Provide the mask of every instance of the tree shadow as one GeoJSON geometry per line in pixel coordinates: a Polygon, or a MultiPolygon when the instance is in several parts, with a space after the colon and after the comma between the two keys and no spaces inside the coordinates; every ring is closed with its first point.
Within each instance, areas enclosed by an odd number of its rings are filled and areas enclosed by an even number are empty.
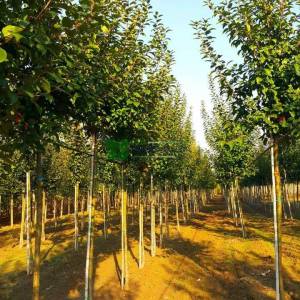
{"type": "MultiPolygon", "coordinates": [[[[274,299],[274,289],[275,282],[273,266],[274,264],[273,258],[269,259],[268,264],[261,266],[251,264],[249,259],[245,260],[234,258],[229,261],[224,261],[222,257],[218,258],[211,252],[209,243],[205,245],[182,239],[175,239],[167,243],[168,249],[180,255],[182,259],[174,258],[174,268],[169,266],[165,266],[168,273],[175,273],[170,281],[166,283],[167,287],[163,290],[159,299],[176,297],[171,292],[175,290],[190,296],[190,299],[230,299],[237,300],[246,299],[269,300],[274,299]],[[170,290],[171,294],[167,295],[170,290]]],[[[288,273],[284,270],[285,285],[289,295],[293,295],[291,299],[299,299],[299,282],[291,279],[288,273]]],[[[252,251],[249,255],[253,255],[252,251]]],[[[265,259],[261,256],[260,259],[265,259]]]]}
{"type": "Polygon", "coordinates": [[[116,270],[116,272],[120,285],[121,283],[121,269],[118,262],[116,254],[116,252],[113,252],[113,256],[116,270]]]}

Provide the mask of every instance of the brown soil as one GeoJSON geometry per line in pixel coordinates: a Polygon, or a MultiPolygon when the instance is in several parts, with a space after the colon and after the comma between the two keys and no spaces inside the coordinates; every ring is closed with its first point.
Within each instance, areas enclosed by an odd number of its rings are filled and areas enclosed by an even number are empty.
{"type": "MultiPolygon", "coordinates": [[[[248,239],[242,239],[240,228],[235,227],[233,220],[226,213],[222,204],[209,205],[198,214],[186,225],[181,224],[180,234],[176,231],[175,223],[171,221],[169,238],[165,238],[164,249],[158,249],[156,257],[151,257],[149,253],[149,226],[145,227],[146,245],[145,267],[140,270],[137,265],[138,251],[138,226],[131,224],[131,216],[128,217],[129,247],[128,259],[129,263],[129,285],[125,291],[121,291],[119,278],[120,272],[120,234],[118,226],[118,215],[114,219],[115,224],[111,226],[108,239],[104,240],[101,228],[101,215],[97,216],[97,236],[95,244],[95,270],[94,299],[159,299],[163,300],[178,299],[203,299],[262,300],[275,299],[274,282],[273,228],[271,219],[258,214],[246,214],[246,220],[248,239]]],[[[41,280],[42,299],[56,300],[65,299],[83,299],[86,248],[84,237],[81,241],[81,246],[78,252],[73,251],[73,232],[72,217],[64,217],[55,230],[51,221],[47,223],[47,238],[42,247],[43,258],[41,280]]],[[[31,299],[31,277],[26,275],[26,247],[20,249],[18,244],[19,234],[19,226],[12,230],[8,227],[0,227],[0,299],[18,300],[23,299],[31,299]]],[[[283,231],[284,281],[287,294],[285,299],[300,299],[300,221],[285,221],[283,231]]]]}

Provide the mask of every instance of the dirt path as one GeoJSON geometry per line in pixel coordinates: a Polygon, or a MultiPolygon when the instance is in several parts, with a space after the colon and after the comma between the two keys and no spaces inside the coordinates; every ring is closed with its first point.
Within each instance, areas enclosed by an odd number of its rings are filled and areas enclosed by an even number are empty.
{"type": "MultiPolygon", "coordinates": [[[[231,219],[226,213],[220,198],[213,203],[207,206],[205,210],[196,216],[185,226],[181,225],[180,235],[172,224],[170,228],[170,237],[165,240],[165,249],[159,249],[156,258],[149,255],[149,226],[146,226],[146,256],[145,266],[142,270],[138,269],[137,261],[138,255],[138,229],[136,225],[129,225],[129,285],[127,291],[121,291],[119,277],[121,263],[119,250],[120,240],[118,226],[111,227],[109,239],[105,241],[99,229],[96,241],[95,299],[136,299],[140,300],[195,299],[231,299],[235,300],[252,299],[275,299],[274,286],[272,220],[259,215],[245,215],[249,239],[242,239],[240,229],[235,227],[231,219]]],[[[72,243],[73,231],[71,220],[64,219],[61,231],[48,233],[48,240],[43,244],[42,291],[43,299],[55,300],[66,299],[82,299],[84,283],[85,251],[84,240],[78,252],[74,252],[72,243]]],[[[7,227],[0,229],[0,299],[30,299],[30,280],[25,273],[25,248],[20,249],[18,245],[18,228],[13,232],[7,227]]],[[[289,293],[286,299],[300,299],[300,221],[284,223],[284,271],[285,285],[289,293]]]]}

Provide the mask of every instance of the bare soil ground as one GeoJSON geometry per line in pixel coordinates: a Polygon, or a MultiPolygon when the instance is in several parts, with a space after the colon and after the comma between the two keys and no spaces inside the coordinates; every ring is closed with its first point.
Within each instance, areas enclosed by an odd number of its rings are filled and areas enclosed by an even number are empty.
{"type": "MultiPolygon", "coordinates": [[[[166,237],[163,249],[158,249],[156,257],[151,257],[149,253],[150,221],[145,229],[146,247],[145,268],[139,269],[137,264],[138,252],[138,233],[137,220],[132,224],[132,217],[128,216],[129,251],[128,255],[129,267],[129,284],[125,291],[121,290],[119,281],[121,260],[120,251],[120,234],[117,215],[109,230],[109,237],[105,241],[102,233],[101,216],[97,216],[97,225],[95,247],[95,268],[94,299],[171,300],[199,299],[264,300],[275,299],[274,283],[275,285],[274,271],[273,228],[272,219],[259,214],[245,214],[248,239],[243,239],[240,228],[236,227],[232,219],[226,212],[224,204],[215,202],[210,204],[185,225],[181,224],[179,233],[177,232],[174,221],[170,222],[170,236],[166,237]]],[[[81,238],[81,245],[78,252],[73,251],[73,217],[63,217],[55,230],[51,221],[47,223],[47,239],[42,246],[41,288],[42,300],[83,299],[86,249],[85,238],[81,238]]],[[[17,225],[12,231],[9,226],[0,228],[0,299],[19,300],[31,299],[31,277],[26,275],[26,248],[19,249],[19,226],[17,225]]],[[[286,299],[300,299],[300,220],[284,222],[283,250],[284,282],[287,293],[286,299]]]]}

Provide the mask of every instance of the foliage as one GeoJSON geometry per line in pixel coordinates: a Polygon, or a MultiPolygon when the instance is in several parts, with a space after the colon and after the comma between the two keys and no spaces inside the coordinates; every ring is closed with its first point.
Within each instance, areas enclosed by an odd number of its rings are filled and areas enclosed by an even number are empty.
{"type": "Polygon", "coordinates": [[[264,133],[265,141],[269,138],[278,138],[282,136],[298,134],[299,130],[300,111],[299,62],[299,19],[296,13],[299,5],[292,0],[281,1],[261,0],[247,0],[242,3],[236,0],[222,1],[218,5],[209,0],[205,3],[211,10],[213,15],[222,26],[231,46],[235,48],[239,54],[241,63],[226,63],[222,57],[215,51],[213,43],[213,28],[208,19],[193,23],[197,36],[201,41],[201,51],[205,59],[209,61],[212,69],[220,83],[222,93],[232,96],[232,106],[237,118],[248,121],[248,127],[259,125],[264,133]]]}

